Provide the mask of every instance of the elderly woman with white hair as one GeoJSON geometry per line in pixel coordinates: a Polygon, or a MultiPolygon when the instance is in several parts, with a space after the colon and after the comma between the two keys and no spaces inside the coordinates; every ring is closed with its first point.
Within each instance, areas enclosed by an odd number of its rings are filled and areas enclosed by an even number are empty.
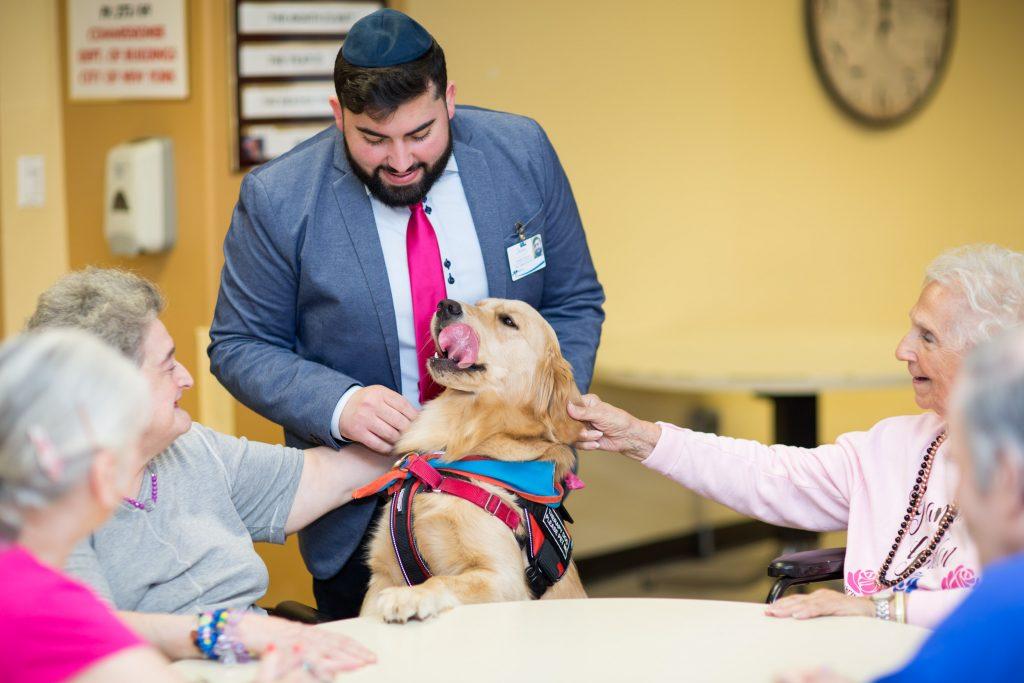
{"type": "MultiPolygon", "coordinates": [[[[1024,668],[1024,652],[1020,647],[1020,624],[1024,622],[1024,327],[980,345],[966,358],[951,399],[949,456],[959,472],[956,500],[969,533],[975,542],[985,574],[984,580],[932,633],[909,663],[875,683],[920,683],[930,681],[1018,681],[1024,668]]],[[[844,683],[848,680],[828,669],[794,673],[779,677],[779,683],[844,683]]]]}
{"type": "Polygon", "coordinates": [[[98,340],[83,332],[66,331],[17,337],[0,348],[0,615],[0,680],[10,682],[64,680],[87,681],[175,681],[165,659],[130,630],[84,586],[62,574],[60,569],[76,543],[105,521],[119,503],[138,455],[138,441],[148,419],[148,390],[137,370],[98,340]]]}
{"type": "Polygon", "coordinates": [[[1017,330],[985,344],[969,356],[954,391],[951,424],[951,456],[960,473],[956,495],[966,526],[977,547],[986,576],[977,589],[939,626],[910,663],[882,683],[904,683],[934,680],[960,680],[1003,681],[1018,680],[1024,667],[1024,652],[1020,647],[1020,628],[1024,620],[1024,330],[1017,330]]]}
{"type": "Polygon", "coordinates": [[[582,449],[621,452],[698,493],[755,518],[777,525],[817,531],[848,530],[845,564],[845,594],[828,590],[783,598],[767,608],[769,616],[805,618],[829,615],[863,615],[933,626],[952,610],[977,580],[980,567],[976,547],[967,534],[950,491],[953,477],[946,449],[948,396],[962,359],[972,347],[1001,330],[1024,324],[1024,255],[993,245],[975,245],[946,252],[928,266],[923,289],[910,314],[910,329],[896,348],[896,357],[907,364],[917,403],[926,413],[885,419],[867,431],[843,434],[835,443],[808,449],[760,443],[695,432],[665,423],[649,423],[588,394],[581,405],[569,405],[570,415],[584,423],[578,445],[582,449]]]}

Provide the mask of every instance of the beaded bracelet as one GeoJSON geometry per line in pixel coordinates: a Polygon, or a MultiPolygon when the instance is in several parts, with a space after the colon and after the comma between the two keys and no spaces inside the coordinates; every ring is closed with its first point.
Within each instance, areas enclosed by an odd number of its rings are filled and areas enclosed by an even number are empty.
{"type": "Polygon", "coordinates": [[[220,609],[212,612],[205,612],[198,615],[197,627],[195,634],[194,642],[205,658],[214,660],[218,658],[214,651],[214,647],[223,629],[227,610],[220,609]]]}
{"type": "Polygon", "coordinates": [[[245,613],[240,610],[228,610],[228,618],[218,639],[213,649],[218,655],[220,661],[229,664],[241,664],[251,661],[252,657],[238,636],[238,626],[245,613]]]}
{"type": "Polygon", "coordinates": [[[227,664],[244,663],[251,661],[252,657],[241,641],[237,636],[237,626],[244,613],[236,610],[219,609],[212,612],[206,612],[198,614],[198,621],[194,642],[205,658],[227,664]]]}

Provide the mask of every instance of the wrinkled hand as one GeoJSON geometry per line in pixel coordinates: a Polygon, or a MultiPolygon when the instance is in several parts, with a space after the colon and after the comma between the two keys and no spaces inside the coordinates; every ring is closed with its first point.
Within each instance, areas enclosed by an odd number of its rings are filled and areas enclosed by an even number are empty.
{"type": "Polygon", "coordinates": [[[786,673],[776,678],[774,683],[853,683],[853,681],[834,672],[826,668],[820,668],[812,671],[792,672],[786,673]]]}
{"type": "Polygon", "coordinates": [[[301,650],[281,653],[274,644],[270,644],[264,652],[260,659],[258,672],[256,678],[256,683],[319,683],[317,677],[301,658],[301,650]]]}
{"type": "Polygon", "coordinates": [[[328,630],[273,617],[247,613],[238,624],[238,637],[249,652],[259,656],[270,655],[274,661],[264,665],[276,677],[267,680],[277,680],[283,676],[287,681],[318,680],[331,681],[337,673],[354,670],[376,661],[376,656],[369,650],[351,638],[328,630]],[[303,678],[301,673],[295,673],[296,666],[313,678],[303,678]]]}
{"type": "Polygon", "coordinates": [[[357,390],[348,401],[339,417],[339,432],[346,439],[361,443],[378,453],[389,454],[418,412],[401,394],[381,385],[372,385],[357,390]]]}
{"type": "Polygon", "coordinates": [[[568,414],[574,419],[584,423],[575,446],[583,450],[601,450],[622,453],[639,461],[644,460],[653,450],[661,435],[661,429],[658,425],[638,419],[627,412],[600,400],[597,395],[587,394],[581,398],[581,404],[568,403],[568,414]]]}
{"type": "Polygon", "coordinates": [[[766,607],[765,615],[783,618],[806,619],[825,616],[860,616],[875,617],[875,608],[871,598],[850,596],[830,589],[821,589],[809,594],[787,596],[766,607]]]}

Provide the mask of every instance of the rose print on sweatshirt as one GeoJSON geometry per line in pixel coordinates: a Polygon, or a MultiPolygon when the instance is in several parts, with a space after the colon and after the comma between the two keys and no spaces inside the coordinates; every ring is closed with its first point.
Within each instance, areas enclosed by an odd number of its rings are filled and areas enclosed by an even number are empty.
{"type": "Polygon", "coordinates": [[[968,588],[973,587],[977,582],[977,577],[974,571],[961,564],[951,571],[941,580],[941,589],[968,588]]]}
{"type": "Polygon", "coordinates": [[[872,570],[859,569],[855,571],[847,572],[846,582],[854,594],[861,595],[870,595],[876,593],[879,589],[876,579],[876,572],[872,570]]]}

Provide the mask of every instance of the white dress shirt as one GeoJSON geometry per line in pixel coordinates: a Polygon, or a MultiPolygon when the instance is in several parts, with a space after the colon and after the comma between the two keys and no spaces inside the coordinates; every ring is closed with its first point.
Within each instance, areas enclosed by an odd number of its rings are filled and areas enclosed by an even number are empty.
{"type": "MultiPolygon", "coordinates": [[[[437,236],[443,274],[448,298],[468,303],[474,303],[488,296],[487,277],[479,242],[454,155],[452,155],[442,173],[424,199],[424,208],[437,236]]],[[[414,406],[419,407],[418,368],[406,245],[406,232],[411,213],[407,207],[390,207],[382,203],[368,191],[386,267],[395,314],[398,337],[402,395],[414,406]]],[[[342,411],[350,398],[362,386],[354,386],[341,397],[333,413],[331,431],[335,439],[341,439],[338,422],[342,411]]]]}

